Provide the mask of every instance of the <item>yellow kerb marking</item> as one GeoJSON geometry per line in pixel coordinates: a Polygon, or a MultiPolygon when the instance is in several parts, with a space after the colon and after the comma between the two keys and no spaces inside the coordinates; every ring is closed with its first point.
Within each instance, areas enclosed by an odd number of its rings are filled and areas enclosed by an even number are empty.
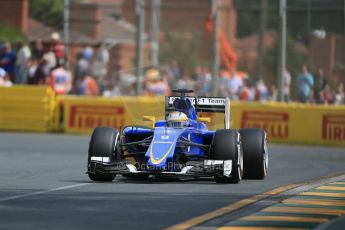
{"type": "MultiPolygon", "coordinates": [[[[217,229],[218,230],[277,230],[277,227],[263,227],[247,226],[225,226],[217,229]]],[[[289,228],[279,227],[279,230],[304,230],[304,228],[289,228]]]]}
{"type": "Polygon", "coordinates": [[[322,190],[332,190],[345,191],[345,187],[331,186],[321,186],[315,189],[322,190]]]}
{"type": "Polygon", "coordinates": [[[311,196],[315,196],[330,197],[345,197],[345,194],[337,193],[332,193],[316,192],[305,192],[300,195],[311,196]]]}
{"type": "Polygon", "coordinates": [[[180,230],[187,229],[207,221],[212,219],[223,215],[234,211],[263,199],[283,192],[289,190],[298,186],[300,186],[300,184],[290,184],[292,185],[283,186],[264,193],[259,195],[256,195],[252,197],[241,200],[232,204],[230,204],[221,208],[202,215],[193,218],[180,223],[170,227],[166,229],[169,230],[180,230]]]}
{"type": "Polygon", "coordinates": [[[345,201],[339,200],[324,200],[310,199],[306,200],[294,199],[286,199],[288,200],[284,200],[283,203],[290,204],[300,204],[313,205],[330,206],[338,206],[342,207],[343,205],[345,208],[345,201]]]}
{"type": "Polygon", "coordinates": [[[322,223],[328,221],[328,219],[326,218],[319,218],[303,217],[299,217],[281,216],[249,216],[242,218],[239,220],[254,221],[279,221],[294,222],[298,222],[315,223],[322,223]]]}
{"type": "Polygon", "coordinates": [[[275,212],[292,213],[296,213],[315,214],[334,215],[341,216],[339,215],[345,214],[345,210],[341,210],[324,208],[312,208],[294,207],[282,207],[272,206],[274,207],[269,207],[263,210],[263,212],[275,212]]]}
{"type": "Polygon", "coordinates": [[[345,185],[345,182],[333,182],[331,183],[328,184],[336,184],[345,185]]]}

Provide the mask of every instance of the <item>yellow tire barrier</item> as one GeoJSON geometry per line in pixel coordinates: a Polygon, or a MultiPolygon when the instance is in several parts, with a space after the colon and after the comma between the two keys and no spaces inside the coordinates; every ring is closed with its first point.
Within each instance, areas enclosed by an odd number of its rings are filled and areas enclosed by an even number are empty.
{"type": "Polygon", "coordinates": [[[57,111],[58,109],[55,94],[50,88],[38,86],[14,86],[8,88],[0,87],[0,130],[25,131],[45,132],[54,131],[58,128],[58,122],[57,111]]]}
{"type": "Polygon", "coordinates": [[[283,143],[319,145],[328,145],[345,146],[345,106],[321,105],[290,104],[280,103],[268,103],[264,104],[256,103],[233,103],[231,116],[234,121],[233,128],[250,127],[257,127],[264,128],[268,135],[269,140],[275,142],[283,143]]]}
{"type": "MultiPolygon", "coordinates": [[[[231,127],[239,129],[245,127],[258,127],[266,130],[270,142],[298,144],[309,144],[326,145],[345,146],[345,106],[335,106],[276,103],[253,103],[231,102],[231,127]]],[[[143,120],[142,116],[156,116],[157,120],[164,118],[164,110],[165,102],[163,97],[116,97],[112,98],[90,97],[64,96],[64,116],[65,122],[64,131],[67,133],[90,134],[94,127],[99,126],[111,126],[120,129],[128,125],[140,125],[151,126],[151,123],[143,120]]],[[[223,115],[217,114],[204,113],[203,117],[211,117],[211,123],[207,125],[211,129],[223,128],[223,115]]]]}
{"type": "Polygon", "coordinates": [[[64,130],[68,133],[88,134],[97,126],[111,126],[120,129],[126,126],[135,124],[140,125],[151,126],[150,122],[144,121],[143,120],[142,116],[146,115],[150,116],[154,116],[161,120],[164,116],[164,97],[116,97],[112,98],[92,97],[68,96],[63,97],[64,111],[64,130]]]}

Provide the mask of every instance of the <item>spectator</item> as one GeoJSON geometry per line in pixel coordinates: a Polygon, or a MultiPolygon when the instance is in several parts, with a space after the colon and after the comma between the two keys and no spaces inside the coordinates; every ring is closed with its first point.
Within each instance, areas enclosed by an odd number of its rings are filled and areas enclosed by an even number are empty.
{"type": "Polygon", "coordinates": [[[171,94],[171,88],[169,82],[170,79],[168,74],[165,72],[164,71],[161,75],[161,78],[164,83],[166,88],[165,93],[166,96],[170,96],[171,94]]]}
{"type": "Polygon", "coordinates": [[[43,59],[37,60],[32,58],[29,65],[28,78],[28,84],[41,85],[46,83],[48,75],[46,71],[46,66],[47,64],[45,60],[43,59]]]}
{"type": "Polygon", "coordinates": [[[32,50],[32,57],[37,60],[39,60],[43,58],[44,53],[44,49],[43,45],[42,40],[39,39],[37,40],[33,43],[32,50]]]}
{"type": "Polygon", "coordinates": [[[27,76],[28,80],[27,83],[30,84],[36,84],[34,80],[35,74],[38,68],[38,61],[34,58],[30,58],[29,62],[28,63],[28,72],[27,76]]]}
{"type": "Polygon", "coordinates": [[[56,62],[60,64],[61,66],[64,62],[64,45],[60,38],[60,34],[56,32],[55,32],[51,34],[51,44],[52,48],[51,48],[54,53],[56,58],[56,62]]]}
{"type": "Polygon", "coordinates": [[[194,71],[191,77],[194,82],[196,83],[195,86],[195,90],[196,94],[200,94],[200,92],[202,88],[202,81],[203,81],[202,79],[204,78],[202,68],[200,65],[198,65],[194,67],[194,71]]]}
{"type": "Polygon", "coordinates": [[[12,81],[13,81],[14,77],[15,67],[15,59],[16,57],[14,52],[11,47],[10,43],[6,43],[0,47],[0,68],[3,68],[9,76],[12,81]]]}
{"type": "Polygon", "coordinates": [[[108,81],[104,83],[105,87],[105,88],[102,93],[102,96],[109,97],[113,96],[113,85],[109,82],[108,81]]]}
{"type": "Polygon", "coordinates": [[[150,95],[165,95],[170,94],[170,88],[168,85],[167,81],[165,81],[162,79],[161,78],[158,70],[154,69],[151,69],[147,71],[145,77],[145,94],[150,95]]]}
{"type": "Polygon", "coordinates": [[[315,91],[315,97],[316,103],[322,103],[322,100],[320,98],[320,92],[324,89],[327,84],[327,81],[322,68],[319,68],[318,70],[318,74],[316,75],[315,84],[315,88],[314,93],[315,91]]]}
{"type": "Polygon", "coordinates": [[[77,81],[83,77],[83,76],[87,75],[90,71],[91,60],[93,55],[93,50],[89,47],[85,47],[78,56],[77,59],[78,59],[75,71],[75,77],[77,81]]]}
{"type": "Polygon", "coordinates": [[[329,85],[330,84],[326,84],[323,90],[322,89],[319,93],[320,102],[325,104],[329,104],[333,103],[333,94],[331,89],[329,85]]]}
{"type": "Polygon", "coordinates": [[[248,77],[247,77],[243,79],[243,85],[240,89],[240,92],[239,97],[241,101],[253,101],[255,97],[255,90],[250,81],[248,77]]]}
{"type": "Polygon", "coordinates": [[[28,45],[24,43],[24,44],[20,42],[18,45],[19,49],[16,62],[15,81],[15,83],[20,84],[28,83],[27,82],[27,68],[29,60],[31,56],[31,51],[28,45]]]}
{"type": "Polygon", "coordinates": [[[171,87],[175,85],[174,77],[172,76],[168,70],[164,69],[165,70],[161,71],[161,75],[163,80],[166,82],[169,87],[169,88],[171,92],[171,87]]]}
{"type": "Polygon", "coordinates": [[[98,49],[97,50],[95,55],[95,59],[92,65],[92,70],[93,76],[94,76],[98,79],[104,78],[107,75],[108,71],[108,65],[110,57],[109,51],[106,48],[104,44],[100,44],[98,49]]]}
{"type": "Polygon", "coordinates": [[[179,80],[176,82],[175,87],[177,89],[187,89],[194,90],[194,82],[193,82],[188,74],[184,72],[181,76],[179,80]]]}
{"type": "Polygon", "coordinates": [[[337,89],[337,93],[336,91],[335,97],[334,104],[339,105],[344,105],[345,103],[345,96],[344,89],[344,85],[342,82],[338,85],[337,89]]]}
{"type": "MultiPolygon", "coordinates": [[[[46,62],[46,72],[48,72],[48,73],[57,66],[57,61],[54,51],[53,53],[53,48],[52,46],[48,46],[47,48],[46,46],[46,51],[43,56],[43,58],[46,62]]],[[[59,63],[60,65],[62,64],[60,63],[59,63]]]]}
{"type": "Polygon", "coordinates": [[[136,95],[135,84],[136,86],[137,81],[136,77],[132,74],[128,73],[121,73],[119,76],[118,81],[119,81],[117,85],[116,83],[113,89],[113,94],[116,95],[125,95],[132,96],[136,95]]]}
{"type": "Polygon", "coordinates": [[[88,96],[98,96],[99,94],[99,89],[96,81],[94,78],[87,74],[84,74],[81,79],[81,81],[78,87],[78,94],[88,96]]]}
{"type": "Polygon", "coordinates": [[[290,100],[290,92],[291,80],[291,76],[287,69],[284,69],[283,76],[283,99],[285,102],[289,102],[290,100]]]}
{"type": "Polygon", "coordinates": [[[212,79],[211,74],[208,68],[207,67],[203,67],[202,72],[203,72],[202,77],[203,78],[199,78],[198,81],[201,86],[201,88],[200,95],[209,96],[211,92],[211,81],[212,79]]]}
{"type": "Polygon", "coordinates": [[[203,76],[202,67],[199,65],[198,65],[194,67],[194,71],[192,75],[192,79],[193,81],[197,81],[199,79],[203,78],[202,74],[203,76]]]}
{"type": "Polygon", "coordinates": [[[113,84],[113,87],[111,91],[111,96],[122,96],[120,85],[120,77],[117,73],[113,79],[114,79],[112,86],[113,84]]]}
{"type": "Polygon", "coordinates": [[[92,60],[93,54],[94,53],[92,48],[90,46],[86,46],[82,51],[81,54],[82,52],[82,57],[88,61],[90,62],[92,60]]]}
{"type": "Polygon", "coordinates": [[[256,85],[255,94],[255,99],[256,101],[265,102],[269,99],[269,92],[266,85],[263,80],[259,80],[256,85]]]}
{"type": "Polygon", "coordinates": [[[240,89],[243,85],[243,81],[238,75],[237,77],[236,71],[232,71],[232,73],[230,73],[230,77],[228,81],[227,82],[227,88],[228,94],[232,100],[238,100],[239,98],[239,91],[240,89]]]}
{"type": "Polygon", "coordinates": [[[7,73],[4,69],[0,67],[0,87],[11,87],[13,84],[10,79],[9,75],[7,73]]]}
{"type": "Polygon", "coordinates": [[[62,63],[58,63],[57,68],[52,71],[48,79],[48,85],[52,87],[54,90],[56,94],[61,95],[68,94],[70,91],[72,87],[72,78],[70,72],[68,71],[63,67],[62,63]]]}
{"type": "Polygon", "coordinates": [[[303,65],[302,67],[302,71],[297,77],[297,92],[299,99],[299,101],[303,103],[307,103],[311,101],[312,92],[314,84],[314,79],[311,73],[310,74],[306,65],[303,65]]]}
{"type": "Polygon", "coordinates": [[[172,60],[170,64],[170,68],[169,68],[172,73],[173,78],[174,76],[175,82],[179,79],[180,79],[181,76],[183,72],[181,69],[181,68],[176,60],[172,60]]]}
{"type": "MultiPolygon", "coordinates": [[[[223,67],[219,73],[218,84],[218,96],[225,97],[229,96],[228,83],[230,77],[230,73],[226,70],[224,69],[227,69],[223,67]]],[[[212,84],[211,82],[210,89],[210,93],[212,93],[212,84]]]]}
{"type": "Polygon", "coordinates": [[[278,101],[278,91],[275,85],[273,84],[271,84],[269,88],[269,101],[278,101]]]}

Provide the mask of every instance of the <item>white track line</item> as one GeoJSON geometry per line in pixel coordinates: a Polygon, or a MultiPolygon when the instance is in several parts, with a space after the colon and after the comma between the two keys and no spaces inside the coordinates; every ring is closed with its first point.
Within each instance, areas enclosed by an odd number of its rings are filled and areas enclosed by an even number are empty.
{"type": "Polygon", "coordinates": [[[71,185],[60,187],[59,187],[47,190],[39,191],[31,193],[24,194],[12,196],[7,197],[3,198],[0,198],[0,202],[2,202],[12,200],[29,197],[32,196],[44,194],[51,192],[65,190],[69,189],[83,186],[91,184],[89,183],[80,183],[78,184],[71,185]]]}

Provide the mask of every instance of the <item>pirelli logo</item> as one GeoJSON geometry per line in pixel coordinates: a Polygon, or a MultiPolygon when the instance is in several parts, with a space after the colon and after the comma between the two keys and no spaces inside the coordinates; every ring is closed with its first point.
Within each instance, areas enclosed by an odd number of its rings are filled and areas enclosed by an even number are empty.
{"type": "Polygon", "coordinates": [[[251,128],[260,128],[264,129],[267,133],[268,136],[272,138],[281,138],[283,139],[288,138],[289,134],[289,114],[284,112],[273,112],[251,111],[244,111],[242,114],[242,120],[241,127],[244,128],[246,127],[251,128]]]}
{"type": "Polygon", "coordinates": [[[72,105],[70,110],[69,119],[69,124],[68,122],[70,128],[91,129],[97,126],[109,126],[119,128],[125,124],[124,112],[124,108],[120,106],[106,106],[84,105],[72,105]]]}
{"type": "Polygon", "coordinates": [[[322,124],[322,138],[323,140],[340,141],[345,141],[345,115],[323,115],[322,124]]]}

